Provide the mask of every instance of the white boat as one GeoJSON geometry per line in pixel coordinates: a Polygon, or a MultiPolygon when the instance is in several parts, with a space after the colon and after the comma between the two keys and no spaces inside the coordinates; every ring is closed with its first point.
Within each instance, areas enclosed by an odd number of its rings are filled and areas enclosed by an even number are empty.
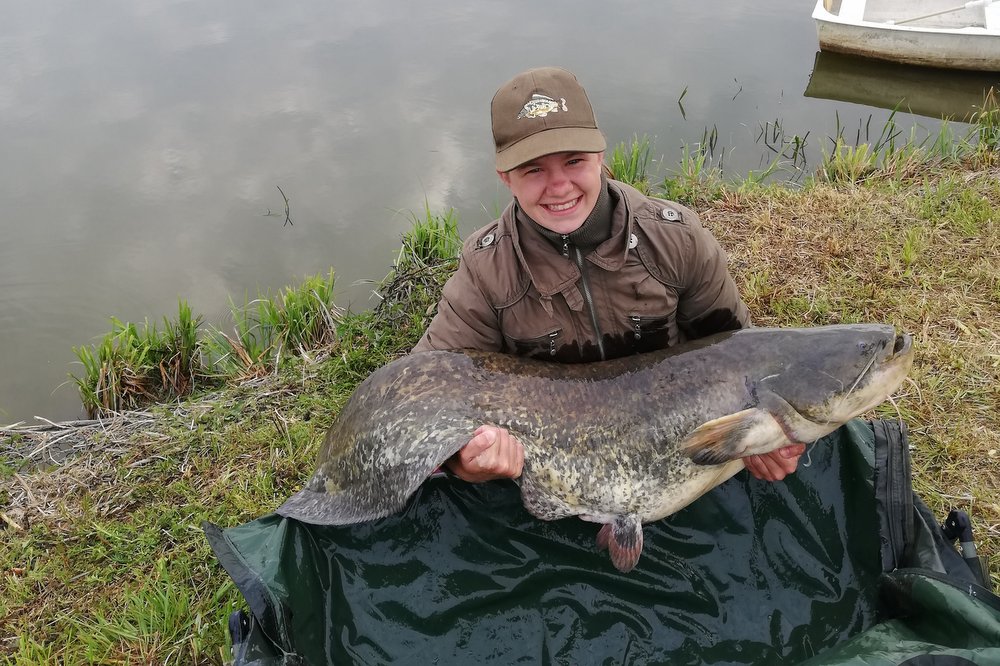
{"type": "Polygon", "coordinates": [[[942,68],[988,71],[1000,71],[1000,0],[974,0],[961,4],[944,0],[818,0],[812,15],[815,21],[821,50],[850,54],[909,64],[942,68]]]}

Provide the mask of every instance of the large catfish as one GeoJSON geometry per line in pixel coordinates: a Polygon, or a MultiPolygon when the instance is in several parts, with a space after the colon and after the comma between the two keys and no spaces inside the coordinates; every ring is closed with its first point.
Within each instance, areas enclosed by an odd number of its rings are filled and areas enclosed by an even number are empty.
{"type": "Polygon", "coordinates": [[[573,516],[602,524],[597,544],[609,548],[614,565],[624,572],[634,567],[642,550],[642,525],[678,511],[743,468],[742,457],[816,440],[884,401],[902,382],[913,361],[911,338],[886,325],[841,325],[799,329],[753,328],[724,333],[665,350],[598,363],[558,364],[493,353],[449,351],[416,352],[384,366],[360,384],[327,434],[315,472],[306,487],[279,507],[278,514],[313,524],[351,524],[399,512],[418,485],[468,441],[477,427],[488,423],[507,429],[525,446],[524,465],[519,482],[526,510],[544,521],[573,516]]]}

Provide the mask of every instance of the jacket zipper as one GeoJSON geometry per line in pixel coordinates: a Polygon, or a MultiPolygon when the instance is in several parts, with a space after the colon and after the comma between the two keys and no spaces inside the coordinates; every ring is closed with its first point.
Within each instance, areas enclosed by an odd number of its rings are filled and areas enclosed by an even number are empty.
{"type": "MultiPolygon", "coordinates": [[[[600,360],[606,360],[605,350],[603,344],[602,335],[595,309],[592,296],[586,274],[582,254],[579,248],[574,246],[575,261],[581,274],[581,282],[583,289],[584,299],[589,312],[596,339],[600,360]]],[[[568,258],[568,237],[563,234],[564,251],[568,258]]]]}

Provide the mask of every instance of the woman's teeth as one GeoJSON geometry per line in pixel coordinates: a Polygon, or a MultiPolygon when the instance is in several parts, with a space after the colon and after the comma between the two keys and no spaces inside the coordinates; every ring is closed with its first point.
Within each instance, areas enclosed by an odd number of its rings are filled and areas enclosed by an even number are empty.
{"type": "Polygon", "coordinates": [[[577,198],[569,202],[561,204],[547,204],[546,207],[550,210],[554,212],[560,212],[572,208],[578,202],[579,198],[577,198]]]}

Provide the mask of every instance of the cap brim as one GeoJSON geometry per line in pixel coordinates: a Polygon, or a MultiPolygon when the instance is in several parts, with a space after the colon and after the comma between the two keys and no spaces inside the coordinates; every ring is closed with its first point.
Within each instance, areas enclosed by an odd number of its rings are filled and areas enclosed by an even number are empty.
{"type": "Polygon", "coordinates": [[[531,135],[496,153],[496,169],[501,172],[507,172],[520,165],[548,154],[563,152],[585,152],[594,153],[606,150],[606,141],[600,130],[593,128],[564,127],[545,130],[531,135]]]}

